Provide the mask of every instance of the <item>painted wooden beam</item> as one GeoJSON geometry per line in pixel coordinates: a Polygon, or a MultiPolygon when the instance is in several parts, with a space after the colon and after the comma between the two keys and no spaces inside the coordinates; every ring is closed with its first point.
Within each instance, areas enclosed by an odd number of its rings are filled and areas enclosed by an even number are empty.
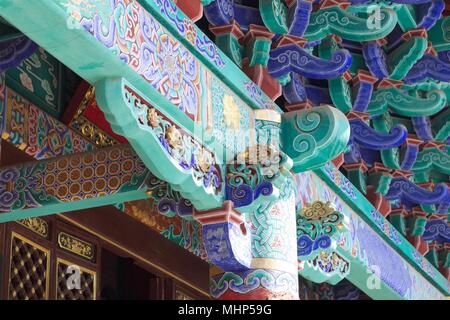
{"type": "Polygon", "coordinates": [[[97,84],[97,100],[111,126],[116,133],[126,137],[142,160],[154,175],[170,184],[173,189],[180,192],[183,196],[191,201],[195,207],[200,209],[220,207],[222,200],[222,175],[219,161],[213,150],[207,146],[203,145],[201,140],[196,137],[170,117],[170,113],[160,104],[151,104],[151,98],[134,88],[129,82],[123,79],[108,79],[97,84]]]}
{"type": "Polygon", "coordinates": [[[299,275],[318,283],[326,282],[334,285],[345,278],[350,281],[373,299],[443,299],[448,293],[448,283],[436,269],[400,235],[398,231],[374,209],[369,213],[370,219],[354,207],[355,200],[362,196],[343,176],[335,176],[335,180],[325,179],[324,173],[317,171],[301,173],[296,175],[297,192],[300,202],[297,206],[301,208],[297,213],[299,275]],[[354,200],[349,203],[348,198],[354,200]],[[409,258],[404,255],[410,254],[409,258]]]}
{"type": "MultiPolygon", "coordinates": [[[[371,296],[385,299],[379,290],[368,290],[366,280],[376,272],[376,277],[385,282],[397,296],[403,299],[415,299],[426,290],[433,291],[437,289],[445,296],[450,295],[450,282],[442,276],[436,268],[411,245],[408,240],[399,233],[392,224],[377,211],[365,196],[350,183],[332,164],[328,164],[322,168],[313,171],[321,179],[316,183],[326,184],[326,189],[331,190],[325,193],[335,200],[338,207],[344,208],[351,220],[349,232],[352,236],[341,242],[341,247],[338,252],[348,258],[354,269],[347,278],[371,296]],[[392,275],[397,271],[391,267],[397,264],[392,261],[403,261],[405,273],[399,273],[404,278],[404,282],[409,284],[420,283],[421,289],[414,288],[408,292],[399,281],[396,285],[390,280],[396,277],[392,275]],[[359,253],[353,252],[351,242],[360,247],[359,253]],[[378,263],[379,269],[369,272],[370,266],[378,263]],[[385,257],[380,260],[376,257],[385,257]],[[361,240],[355,240],[358,236],[361,240]]],[[[319,186],[318,189],[325,188],[319,186]]]]}
{"type": "Polygon", "coordinates": [[[81,153],[44,160],[30,162],[13,166],[0,167],[0,223],[29,217],[47,215],[112,204],[120,202],[136,200],[148,198],[146,184],[150,172],[129,146],[115,146],[92,152],[81,153]]]}
{"type": "MultiPolygon", "coordinates": [[[[245,76],[233,62],[224,54],[169,0],[147,1],[119,1],[115,2],[93,1],[68,1],[44,0],[38,4],[21,0],[13,2],[0,2],[1,15],[46,50],[89,82],[101,88],[119,78],[125,79],[134,92],[146,93],[141,105],[156,106],[163,110],[166,120],[176,125],[177,130],[169,130],[175,140],[179,138],[179,133],[184,132],[195,140],[205,142],[200,149],[208,149],[218,162],[232,158],[250,145],[255,143],[255,118],[254,109],[278,109],[252,81],[245,76]],[[149,54],[153,57],[144,59],[149,54]]],[[[220,192],[202,192],[204,179],[187,183],[185,169],[179,170],[183,163],[174,164],[175,159],[168,159],[167,155],[157,158],[159,162],[150,162],[150,146],[143,140],[138,141],[137,133],[123,123],[114,125],[115,130],[129,140],[134,140],[132,144],[149,169],[158,173],[161,167],[179,167],[176,171],[164,170],[170,177],[157,176],[175,185],[200,210],[220,207],[220,192]]],[[[127,106],[122,104],[113,111],[116,117],[127,113],[127,106]]],[[[104,98],[99,104],[105,113],[112,111],[104,98]]],[[[196,157],[188,160],[188,165],[200,157],[200,153],[181,150],[196,157]]],[[[214,177],[212,181],[219,184],[223,181],[214,177]]],[[[136,118],[131,121],[148,121],[136,118]]],[[[103,95],[114,94],[111,90],[103,95]]]]}
{"type": "Polygon", "coordinates": [[[1,139],[5,140],[35,159],[40,160],[93,150],[95,146],[81,135],[69,128],[54,117],[36,106],[10,88],[5,85],[0,74],[0,131],[1,139]]]}

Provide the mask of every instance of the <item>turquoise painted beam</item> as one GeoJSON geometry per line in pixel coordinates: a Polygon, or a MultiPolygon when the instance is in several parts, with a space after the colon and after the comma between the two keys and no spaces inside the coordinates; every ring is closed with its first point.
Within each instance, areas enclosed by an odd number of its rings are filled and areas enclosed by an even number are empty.
{"type": "MultiPolygon", "coordinates": [[[[6,86],[0,73],[0,130],[3,139],[36,160],[41,160],[94,150],[94,146],[82,136],[75,132],[59,121],[37,107],[30,105],[16,93],[6,86]],[[39,119],[37,127],[35,119],[39,119]],[[47,139],[43,137],[54,138],[47,139]]],[[[190,202],[185,201],[164,182],[151,175],[148,180],[147,196],[153,199],[158,208],[158,213],[172,218],[177,214],[185,218],[189,211],[190,202]],[[162,203],[174,200],[177,206],[163,206],[162,203]]],[[[184,237],[196,237],[200,234],[196,231],[198,227],[195,222],[184,223],[179,226],[181,230],[179,234],[174,234],[170,223],[177,224],[177,219],[169,223],[168,229],[158,230],[163,236],[184,248],[184,237]]],[[[101,199],[97,198],[73,202],[70,206],[72,210],[110,204],[111,197],[105,197],[101,199]]],[[[126,202],[120,201],[121,205],[116,205],[120,211],[129,212],[134,210],[135,204],[126,200],[130,193],[124,193],[119,197],[124,197],[126,202]]],[[[197,244],[198,240],[191,239],[185,240],[193,245],[189,247],[189,251],[205,259],[204,253],[197,244]]],[[[23,210],[23,216],[32,215],[34,211],[23,210]]],[[[40,212],[48,211],[50,208],[39,208],[40,212]]],[[[19,217],[18,212],[14,212],[14,219],[19,217]]],[[[139,190],[139,199],[141,195],[139,190]]],[[[114,197],[119,198],[116,194],[114,197]]]]}
{"type": "Polygon", "coordinates": [[[25,163],[14,166],[0,167],[0,223],[21,219],[114,204],[121,202],[148,198],[147,192],[147,180],[150,173],[143,163],[130,147],[121,145],[107,148],[100,150],[25,163]]]}
{"type": "MultiPolygon", "coordinates": [[[[149,92],[149,83],[160,90],[165,85],[149,75],[152,71],[162,72],[175,71],[174,77],[180,72],[172,68],[178,64],[190,70],[186,75],[194,78],[193,84],[200,82],[203,89],[198,95],[206,95],[207,87],[204,83],[208,75],[214,76],[221,81],[220,86],[229,89],[241,97],[248,106],[257,109],[262,108],[279,109],[224,53],[169,0],[116,2],[108,2],[97,0],[89,1],[89,6],[85,6],[85,1],[74,2],[69,0],[45,0],[35,3],[23,0],[13,2],[5,1],[0,2],[1,16],[23,32],[88,81],[94,83],[103,78],[124,77],[140,90],[149,92]],[[148,54],[154,54],[157,61],[162,64],[175,62],[172,67],[163,69],[164,65],[150,65],[142,58],[148,54]],[[166,55],[173,53],[178,61],[164,59],[166,55]],[[129,19],[131,15],[139,18],[132,23],[129,19]]],[[[172,91],[166,97],[170,96],[177,93],[172,91]]],[[[182,103],[182,107],[188,106],[182,103]]],[[[171,77],[169,81],[175,80],[171,77]]]]}
{"type": "MultiPolygon", "coordinates": [[[[446,296],[450,295],[450,282],[424,257],[379,213],[361,192],[360,192],[335,168],[333,164],[329,163],[322,168],[314,170],[315,174],[339,197],[346,206],[355,212],[358,217],[360,229],[373,233],[379,236],[385,243],[383,250],[392,250],[396,252],[401,259],[399,261],[403,260],[422,277],[446,296]]],[[[371,240],[365,243],[377,244],[371,240]]],[[[366,256],[370,256],[369,250],[366,256]]],[[[363,231],[362,235],[367,235],[363,231]]]]}
{"type": "MultiPolygon", "coordinates": [[[[296,175],[297,196],[300,200],[297,213],[298,261],[299,275],[317,283],[325,282],[335,285],[345,278],[350,281],[373,299],[443,299],[445,294],[419,272],[416,267],[406,262],[393,246],[380,236],[376,229],[370,225],[354,210],[325,182],[314,173],[310,171],[296,175]]],[[[342,181],[340,189],[352,196],[356,196],[352,185],[347,181],[342,181]]],[[[393,239],[398,239],[397,231],[392,226],[386,225],[385,229],[390,233],[393,239]]],[[[379,221],[384,218],[373,211],[372,216],[379,221]]]]}
{"type": "MultiPolygon", "coordinates": [[[[136,92],[145,93],[145,102],[164,111],[165,117],[197,141],[202,141],[202,147],[209,149],[218,162],[229,160],[256,142],[255,125],[256,109],[278,109],[274,103],[224,54],[169,0],[147,1],[90,1],[87,7],[84,1],[56,0],[33,2],[19,0],[14,2],[0,1],[1,16],[82,77],[92,84],[100,86],[108,79],[124,78],[136,92]]],[[[188,185],[175,180],[185,176],[182,169],[180,176],[171,173],[175,187],[179,185],[184,195],[194,195],[187,198],[193,201],[200,211],[220,206],[217,195],[204,194],[200,181],[188,185]],[[200,196],[195,195],[198,189],[200,196]]],[[[150,165],[148,154],[149,147],[142,142],[137,151],[151,169],[173,165],[169,162],[150,165]]],[[[122,122],[123,127],[113,126],[117,132],[133,141],[137,136],[125,129],[126,125],[122,122]]],[[[99,103],[108,114],[108,103],[99,103]]],[[[128,111],[116,109],[114,114],[122,114],[128,111]]],[[[200,154],[195,153],[196,159],[190,159],[195,162],[200,154]]],[[[213,183],[217,182],[216,174],[213,183]]]]}
{"type": "Polygon", "coordinates": [[[214,153],[179,124],[170,118],[170,114],[160,105],[156,104],[152,105],[147,101],[151,100],[143,93],[132,87],[132,85],[124,79],[109,79],[96,84],[96,94],[98,103],[115,132],[126,137],[147,167],[160,179],[169,183],[174,190],[178,191],[186,198],[190,200],[195,207],[201,209],[219,207],[222,202],[222,174],[220,165],[214,153]]]}

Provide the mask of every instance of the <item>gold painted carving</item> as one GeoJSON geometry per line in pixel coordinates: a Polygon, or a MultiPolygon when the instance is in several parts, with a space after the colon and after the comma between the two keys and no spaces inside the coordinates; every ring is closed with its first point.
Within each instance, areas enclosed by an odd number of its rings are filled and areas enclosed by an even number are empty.
{"type": "Polygon", "coordinates": [[[223,113],[226,126],[231,129],[239,129],[240,125],[240,112],[239,108],[236,104],[233,97],[229,95],[225,95],[223,98],[223,113]]]}
{"type": "Polygon", "coordinates": [[[117,144],[117,142],[106,133],[100,129],[84,117],[80,115],[77,119],[81,134],[86,138],[93,142],[98,146],[102,147],[109,146],[117,144]]]}
{"type": "Polygon", "coordinates": [[[28,218],[15,221],[20,224],[45,238],[47,238],[49,233],[49,228],[48,223],[44,220],[40,218],[36,217],[32,218],[28,218]]]}
{"type": "Polygon", "coordinates": [[[319,220],[335,212],[335,210],[332,206],[330,202],[328,202],[324,203],[320,201],[316,201],[312,203],[301,209],[301,213],[300,214],[307,219],[312,220],[319,220]]]}
{"type": "Polygon", "coordinates": [[[58,235],[58,244],[60,248],[67,250],[73,253],[89,260],[94,260],[94,245],[85,241],[79,239],[75,237],[64,232],[60,232],[58,235]]]}
{"type": "Polygon", "coordinates": [[[175,149],[180,148],[182,145],[182,135],[180,131],[173,125],[167,129],[165,136],[170,146],[171,147],[175,149]]]}

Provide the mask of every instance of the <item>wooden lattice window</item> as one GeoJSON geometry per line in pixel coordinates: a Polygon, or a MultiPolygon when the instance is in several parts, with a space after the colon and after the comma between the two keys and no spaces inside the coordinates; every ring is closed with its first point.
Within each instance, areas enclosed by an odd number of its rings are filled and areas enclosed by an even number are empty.
{"type": "Polygon", "coordinates": [[[96,272],[82,267],[68,261],[57,258],[57,300],[95,300],[96,294],[96,272]],[[79,269],[79,280],[72,278],[71,280],[70,277],[78,276],[74,269],[79,269]],[[71,266],[71,270],[68,270],[69,266],[71,266]]]}
{"type": "Polygon", "coordinates": [[[8,298],[12,300],[47,299],[48,299],[49,279],[49,272],[50,254],[49,250],[13,232],[11,233],[11,243],[8,298]]]}

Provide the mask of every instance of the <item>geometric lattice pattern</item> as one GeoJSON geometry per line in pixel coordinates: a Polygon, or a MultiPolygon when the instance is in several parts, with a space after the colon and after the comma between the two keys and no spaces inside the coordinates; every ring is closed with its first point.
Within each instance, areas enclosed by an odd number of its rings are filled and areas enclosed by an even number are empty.
{"type": "Polygon", "coordinates": [[[90,270],[77,266],[80,272],[78,273],[73,270],[67,270],[70,265],[76,266],[77,264],[58,259],[57,264],[57,300],[95,300],[96,284],[96,273],[90,270]],[[78,276],[76,275],[79,274],[79,279],[73,278],[78,276]]]}
{"type": "Polygon", "coordinates": [[[10,278],[9,279],[9,300],[39,300],[48,298],[49,262],[49,251],[12,232],[11,243],[10,278]]]}

